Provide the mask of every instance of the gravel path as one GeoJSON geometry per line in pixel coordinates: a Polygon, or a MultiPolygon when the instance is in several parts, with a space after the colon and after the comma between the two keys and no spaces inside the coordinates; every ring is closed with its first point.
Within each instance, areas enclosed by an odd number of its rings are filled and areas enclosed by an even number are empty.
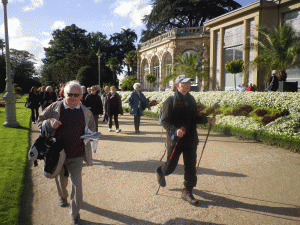
{"type": "MultiPolygon", "coordinates": [[[[155,194],[158,187],[154,170],[161,164],[160,159],[164,151],[165,134],[161,135],[162,128],[154,118],[141,117],[141,135],[134,134],[133,117],[125,113],[120,119],[121,133],[109,132],[106,124],[99,123],[99,130],[103,135],[99,143],[97,152],[94,156],[94,167],[84,167],[83,174],[84,205],[81,214],[82,224],[147,224],[151,225],[164,224],[168,225],[175,224],[300,224],[300,185],[299,181],[300,173],[300,155],[284,149],[272,147],[261,143],[226,136],[222,134],[211,132],[206,147],[198,173],[198,183],[194,191],[195,197],[201,201],[200,207],[194,207],[181,199],[181,193],[183,186],[183,168],[182,157],[175,172],[166,178],[167,186],[160,189],[159,195],[155,194]]],[[[43,162],[39,162],[39,167],[33,167],[29,161],[30,165],[27,171],[25,181],[25,191],[22,197],[21,207],[20,224],[46,225],[50,224],[63,225],[71,223],[69,209],[59,207],[58,197],[54,180],[45,178],[42,171],[43,162]]],[[[199,157],[207,132],[200,129],[199,134],[200,140],[198,151],[199,157]]],[[[31,141],[35,140],[39,134],[37,126],[33,124],[31,141]]]]}

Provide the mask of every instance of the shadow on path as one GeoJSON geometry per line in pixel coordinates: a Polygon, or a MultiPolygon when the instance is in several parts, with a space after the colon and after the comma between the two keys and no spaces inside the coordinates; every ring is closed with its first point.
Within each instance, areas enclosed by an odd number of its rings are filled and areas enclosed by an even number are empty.
{"type": "MultiPolygon", "coordinates": [[[[103,166],[110,167],[110,169],[134,172],[151,173],[155,173],[155,169],[159,166],[163,164],[164,163],[155,160],[141,161],[120,162],[97,160],[94,159],[94,166],[100,165],[103,166]]],[[[212,169],[202,168],[200,167],[198,171],[198,175],[204,174],[216,176],[238,177],[247,177],[247,176],[243,174],[233,173],[234,172],[217,171],[212,169]]],[[[184,166],[180,164],[179,163],[176,169],[173,174],[178,174],[182,175],[184,170],[184,166]]]]}
{"type": "MultiPolygon", "coordinates": [[[[295,219],[291,218],[284,218],[279,216],[281,216],[300,217],[300,207],[279,207],[267,206],[255,204],[245,203],[240,201],[234,200],[221,196],[215,195],[206,191],[195,189],[194,188],[193,193],[193,194],[207,200],[208,201],[201,201],[201,204],[206,204],[208,208],[208,206],[215,206],[228,208],[255,213],[284,219],[294,221],[300,221],[300,220],[295,219]]],[[[171,189],[171,191],[177,191],[181,192],[183,190],[181,189],[171,189]]],[[[282,203],[278,203],[276,204],[280,204],[282,203]]]]}
{"type": "MultiPolygon", "coordinates": [[[[142,220],[144,219],[139,219],[119,213],[104,209],[94,206],[84,201],[83,206],[83,210],[85,210],[98,215],[120,222],[124,224],[128,224],[130,225],[134,224],[136,225],[140,224],[145,225],[165,225],[182,224],[186,224],[203,225],[207,224],[216,225],[218,225],[214,223],[210,223],[202,222],[194,220],[190,220],[182,218],[178,218],[172,219],[163,224],[159,223],[155,223],[150,221],[142,220]]],[[[90,224],[94,225],[103,224],[101,223],[96,223],[83,220],[82,219],[82,224],[90,224]]]]}

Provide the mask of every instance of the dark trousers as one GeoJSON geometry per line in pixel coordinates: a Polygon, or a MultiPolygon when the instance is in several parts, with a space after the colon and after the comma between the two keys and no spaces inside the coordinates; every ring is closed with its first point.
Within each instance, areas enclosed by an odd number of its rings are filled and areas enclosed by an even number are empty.
{"type": "Polygon", "coordinates": [[[97,114],[93,114],[96,127],[96,131],[98,132],[98,121],[99,115],[97,114]]]}
{"type": "Polygon", "coordinates": [[[193,147],[183,147],[177,146],[175,152],[171,161],[170,162],[170,158],[174,149],[174,146],[168,146],[168,149],[167,160],[165,164],[161,166],[161,170],[164,174],[166,176],[174,172],[178,164],[178,163],[181,153],[183,154],[184,166],[184,185],[188,190],[192,190],[196,185],[197,183],[196,168],[197,150],[197,146],[193,147]]]}
{"type": "Polygon", "coordinates": [[[105,123],[103,122],[108,121],[108,115],[105,113],[103,113],[102,123],[105,123]]]}
{"type": "Polygon", "coordinates": [[[114,122],[117,130],[119,128],[118,115],[118,113],[111,113],[108,117],[108,122],[109,128],[112,128],[112,117],[114,117],[114,122]]]}
{"type": "Polygon", "coordinates": [[[34,122],[38,120],[39,114],[39,107],[34,107],[36,108],[31,108],[31,121],[34,122]]]}
{"type": "Polygon", "coordinates": [[[140,121],[141,114],[140,116],[139,113],[136,115],[134,115],[134,121],[135,131],[139,131],[140,121]]]}

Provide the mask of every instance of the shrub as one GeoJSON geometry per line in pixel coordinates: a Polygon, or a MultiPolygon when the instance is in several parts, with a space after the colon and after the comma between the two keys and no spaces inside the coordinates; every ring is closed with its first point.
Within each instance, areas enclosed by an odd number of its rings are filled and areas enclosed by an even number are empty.
{"type": "Polygon", "coordinates": [[[16,87],[15,90],[16,95],[17,94],[21,94],[22,95],[23,94],[22,89],[21,87],[16,87]]]}
{"type": "Polygon", "coordinates": [[[267,111],[264,109],[257,109],[255,112],[256,115],[262,117],[266,114],[267,114],[267,111]]]}
{"type": "Polygon", "coordinates": [[[284,110],[279,113],[277,113],[273,116],[264,116],[262,120],[263,124],[265,125],[273,121],[274,121],[279,118],[284,116],[288,116],[289,115],[289,111],[288,110],[284,110]]]}

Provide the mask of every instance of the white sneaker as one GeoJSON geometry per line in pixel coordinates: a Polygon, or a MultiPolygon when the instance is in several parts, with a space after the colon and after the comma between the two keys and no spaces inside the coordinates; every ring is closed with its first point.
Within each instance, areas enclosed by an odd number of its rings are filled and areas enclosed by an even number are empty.
{"type": "Polygon", "coordinates": [[[113,131],[111,130],[113,129],[109,128],[109,132],[113,131]]]}
{"type": "Polygon", "coordinates": [[[120,129],[118,129],[117,128],[116,133],[118,133],[122,130],[120,129]]]}

